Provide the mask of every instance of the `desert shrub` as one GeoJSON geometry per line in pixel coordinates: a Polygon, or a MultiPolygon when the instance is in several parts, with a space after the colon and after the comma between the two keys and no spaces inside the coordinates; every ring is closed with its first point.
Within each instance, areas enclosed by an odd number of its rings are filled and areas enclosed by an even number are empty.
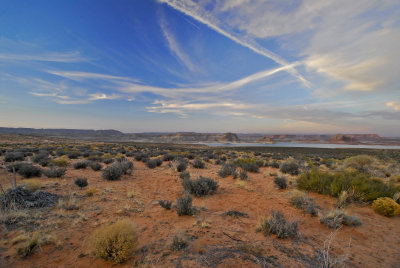
{"type": "Polygon", "coordinates": [[[170,154],[164,154],[162,158],[162,161],[171,161],[175,159],[175,156],[170,154]]]}
{"type": "Polygon", "coordinates": [[[74,169],[86,169],[89,164],[89,162],[87,161],[81,161],[74,163],[73,166],[74,169]]]}
{"type": "Polygon", "coordinates": [[[56,168],[58,167],[51,167],[51,168],[43,170],[43,174],[47,177],[50,178],[59,178],[65,175],[66,171],[66,168],[62,167],[56,168]]]}
{"type": "Polygon", "coordinates": [[[236,166],[232,163],[224,163],[221,168],[218,172],[218,175],[223,178],[227,177],[227,176],[231,175],[235,178],[237,177],[236,166]]]}
{"type": "Polygon", "coordinates": [[[120,166],[121,165],[116,164],[112,164],[114,165],[109,166],[103,170],[102,174],[102,178],[107,180],[110,181],[120,180],[120,179],[124,172],[123,171],[120,166]]]}
{"type": "Polygon", "coordinates": [[[173,240],[170,246],[170,249],[174,251],[178,251],[183,250],[188,247],[188,243],[184,236],[185,235],[180,234],[176,234],[175,236],[174,234],[173,240]]]}
{"type": "Polygon", "coordinates": [[[117,165],[121,169],[122,173],[126,175],[127,174],[131,174],[133,170],[134,166],[132,162],[126,159],[123,159],[114,164],[112,165],[117,165]]]}
{"type": "Polygon", "coordinates": [[[42,166],[47,166],[50,161],[50,159],[47,151],[41,151],[37,154],[35,154],[35,155],[32,159],[33,162],[38,164],[42,166]]]}
{"type": "Polygon", "coordinates": [[[31,180],[24,180],[22,184],[23,189],[27,191],[32,193],[38,190],[43,186],[41,182],[39,180],[33,179],[29,179],[31,180]]]}
{"type": "Polygon", "coordinates": [[[274,161],[270,163],[269,166],[273,168],[279,168],[280,167],[278,162],[274,161]]]}
{"type": "Polygon", "coordinates": [[[104,158],[103,161],[104,164],[110,164],[114,162],[115,160],[112,158],[104,158]]]}
{"type": "Polygon", "coordinates": [[[178,158],[174,160],[173,165],[174,169],[179,172],[182,172],[186,170],[187,168],[188,161],[186,159],[182,158],[178,158]]]}
{"type": "Polygon", "coordinates": [[[276,186],[280,189],[286,189],[288,186],[288,181],[286,177],[284,176],[277,176],[274,178],[274,182],[276,186]]]}
{"type": "Polygon", "coordinates": [[[192,206],[192,200],[193,200],[190,194],[186,193],[185,193],[183,197],[179,197],[177,200],[176,209],[178,216],[188,215],[190,216],[194,214],[195,212],[194,208],[192,206]]]}
{"type": "Polygon", "coordinates": [[[294,159],[291,158],[281,163],[280,170],[281,172],[290,174],[291,175],[298,175],[299,173],[299,166],[298,162],[294,159]]]}
{"type": "Polygon", "coordinates": [[[248,180],[248,175],[246,170],[240,170],[239,175],[239,179],[242,180],[248,180]]]}
{"type": "Polygon", "coordinates": [[[296,207],[313,216],[317,216],[319,207],[316,205],[314,200],[308,197],[308,195],[299,191],[296,190],[289,193],[289,200],[290,204],[296,207]]]}
{"type": "Polygon", "coordinates": [[[147,167],[152,169],[156,167],[157,165],[157,163],[155,159],[149,159],[146,163],[146,165],[147,167]]]}
{"type": "Polygon", "coordinates": [[[337,208],[344,208],[347,204],[351,202],[352,197],[351,194],[350,195],[348,191],[342,191],[338,196],[337,198],[336,205],[337,208]]]}
{"type": "Polygon", "coordinates": [[[143,157],[144,159],[145,157],[146,156],[142,153],[137,153],[134,155],[134,159],[137,161],[141,161],[143,157]]]}
{"type": "Polygon", "coordinates": [[[18,174],[19,174],[25,178],[38,177],[40,177],[42,173],[42,172],[41,168],[28,163],[19,167],[18,174]]]}
{"type": "Polygon", "coordinates": [[[158,202],[160,206],[164,208],[165,209],[170,210],[172,205],[172,201],[166,200],[159,200],[158,202]]]}
{"type": "Polygon", "coordinates": [[[7,162],[24,161],[25,159],[25,157],[23,153],[21,152],[6,152],[4,156],[4,161],[7,162]]]}
{"type": "Polygon", "coordinates": [[[392,199],[388,197],[381,197],[383,198],[379,198],[372,203],[372,207],[375,212],[388,217],[392,217],[395,216],[400,215],[400,205],[398,204],[392,199]]]}
{"type": "Polygon", "coordinates": [[[93,248],[94,252],[96,256],[106,260],[112,261],[116,263],[122,263],[129,259],[132,255],[137,247],[138,241],[138,235],[133,224],[127,220],[122,220],[108,226],[103,226],[94,231],[91,237],[90,243],[93,248]]]}
{"type": "Polygon", "coordinates": [[[298,237],[298,224],[297,220],[290,222],[286,220],[282,212],[278,211],[272,211],[271,216],[264,218],[260,221],[256,231],[261,232],[265,235],[274,234],[279,238],[298,237]]]}
{"type": "Polygon", "coordinates": [[[218,182],[215,181],[210,178],[200,176],[200,178],[195,180],[185,179],[182,181],[182,185],[185,190],[186,191],[196,196],[200,197],[208,195],[214,193],[218,188],[218,182]]]}
{"type": "Polygon", "coordinates": [[[87,186],[88,185],[87,178],[76,178],[74,182],[75,184],[76,185],[81,188],[83,188],[87,186]]]}
{"type": "Polygon", "coordinates": [[[157,167],[162,165],[163,162],[161,158],[158,157],[154,159],[156,163],[156,165],[157,167]]]}
{"type": "Polygon", "coordinates": [[[343,191],[351,190],[355,194],[352,194],[352,198],[356,201],[358,200],[370,202],[380,197],[391,197],[398,191],[400,191],[400,187],[393,184],[388,184],[379,179],[371,178],[368,174],[355,171],[342,171],[331,173],[327,172],[323,172],[317,169],[312,170],[301,174],[297,181],[298,188],[304,190],[317,192],[317,193],[330,195],[336,197],[343,191]]]}
{"type": "Polygon", "coordinates": [[[77,151],[69,151],[71,152],[67,152],[66,155],[67,155],[69,159],[76,159],[80,157],[81,155],[81,153],[77,151]]]}
{"type": "Polygon", "coordinates": [[[205,164],[204,163],[200,158],[197,158],[193,160],[192,165],[194,168],[201,169],[205,168],[205,164]]]}
{"type": "Polygon", "coordinates": [[[377,161],[374,157],[367,155],[357,155],[359,156],[355,156],[347,158],[344,162],[344,166],[347,168],[353,168],[359,171],[359,172],[363,172],[367,173],[375,166],[377,161]]]}
{"type": "Polygon", "coordinates": [[[190,179],[190,173],[187,171],[183,171],[185,172],[181,172],[179,176],[182,180],[189,179],[190,179]]]}
{"type": "Polygon", "coordinates": [[[229,216],[233,218],[238,218],[243,217],[247,218],[249,217],[247,213],[243,212],[241,212],[234,210],[230,210],[223,214],[223,216],[229,216]]]}
{"type": "Polygon", "coordinates": [[[324,224],[328,227],[330,228],[337,229],[341,227],[342,225],[353,226],[358,226],[362,225],[362,223],[360,219],[354,216],[350,216],[344,213],[344,211],[340,210],[332,210],[326,215],[322,215],[320,218],[320,222],[324,224]]]}
{"type": "Polygon", "coordinates": [[[69,161],[68,157],[64,155],[65,156],[62,156],[58,158],[51,160],[51,163],[56,166],[61,167],[67,167],[69,165],[69,161]]]}
{"type": "Polygon", "coordinates": [[[92,170],[97,171],[101,170],[102,169],[102,165],[98,162],[91,162],[90,165],[89,165],[92,170]]]}
{"type": "Polygon", "coordinates": [[[256,160],[252,158],[243,158],[241,159],[237,159],[233,161],[234,164],[244,170],[249,172],[253,172],[255,173],[259,172],[259,168],[258,164],[256,160]]]}

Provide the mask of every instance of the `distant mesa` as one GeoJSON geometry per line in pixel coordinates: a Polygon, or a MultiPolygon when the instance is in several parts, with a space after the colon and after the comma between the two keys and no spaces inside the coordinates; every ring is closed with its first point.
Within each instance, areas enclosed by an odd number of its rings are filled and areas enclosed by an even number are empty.
{"type": "Polygon", "coordinates": [[[240,140],[236,134],[228,132],[228,133],[223,134],[223,135],[220,140],[222,142],[240,142],[240,140]]]}

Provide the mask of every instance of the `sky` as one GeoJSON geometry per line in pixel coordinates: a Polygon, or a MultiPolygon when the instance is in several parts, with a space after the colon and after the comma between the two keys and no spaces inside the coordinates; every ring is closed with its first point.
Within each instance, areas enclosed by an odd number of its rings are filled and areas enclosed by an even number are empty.
{"type": "Polygon", "coordinates": [[[21,0],[0,0],[0,126],[7,127],[115,129],[125,132],[176,132],[181,131],[255,133],[376,133],[382,136],[400,136],[400,2],[396,0],[286,0],[232,0],[226,1],[196,0],[21,0]]]}

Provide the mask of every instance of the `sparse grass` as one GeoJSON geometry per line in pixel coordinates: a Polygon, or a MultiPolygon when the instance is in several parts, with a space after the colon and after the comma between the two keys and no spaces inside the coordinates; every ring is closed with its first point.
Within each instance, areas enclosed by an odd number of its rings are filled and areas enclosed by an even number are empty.
{"type": "Polygon", "coordinates": [[[36,233],[32,235],[32,237],[22,246],[17,248],[17,253],[21,258],[25,258],[31,255],[36,247],[39,245],[40,245],[39,237],[40,236],[36,233]]]}
{"type": "Polygon", "coordinates": [[[90,243],[93,249],[96,256],[117,263],[122,263],[128,260],[133,254],[137,246],[138,242],[138,235],[135,227],[131,221],[127,220],[121,220],[111,225],[103,226],[99,228],[94,231],[91,237],[90,243]]]}
{"type": "Polygon", "coordinates": [[[239,188],[244,189],[250,192],[252,192],[255,190],[249,185],[248,181],[244,180],[239,180],[235,182],[235,186],[236,184],[239,188]]]}
{"type": "Polygon", "coordinates": [[[261,232],[265,235],[275,234],[279,238],[292,238],[297,237],[299,233],[298,228],[298,224],[297,220],[290,222],[286,220],[282,212],[276,211],[272,211],[271,215],[260,220],[260,221],[256,229],[257,232],[261,232]]]}
{"type": "Polygon", "coordinates": [[[71,210],[78,210],[79,208],[79,203],[77,199],[73,196],[67,196],[69,197],[59,199],[57,207],[62,208],[60,209],[71,210]]]}
{"type": "Polygon", "coordinates": [[[392,217],[395,216],[400,215],[400,205],[397,203],[392,199],[388,197],[382,197],[384,198],[379,198],[372,203],[372,207],[375,212],[388,217],[392,217]]]}

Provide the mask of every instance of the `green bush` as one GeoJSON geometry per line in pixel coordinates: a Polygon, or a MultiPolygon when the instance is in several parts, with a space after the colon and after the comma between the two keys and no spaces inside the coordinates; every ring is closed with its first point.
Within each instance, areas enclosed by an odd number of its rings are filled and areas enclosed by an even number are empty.
{"type": "Polygon", "coordinates": [[[241,168],[246,171],[255,173],[259,172],[259,164],[255,159],[251,158],[242,158],[240,159],[235,159],[233,163],[237,166],[241,168]]]}
{"type": "Polygon", "coordinates": [[[98,162],[91,162],[90,165],[89,165],[92,170],[97,171],[101,170],[102,169],[102,165],[98,162]]]}
{"type": "Polygon", "coordinates": [[[359,171],[360,172],[368,173],[371,169],[373,169],[376,164],[377,160],[373,157],[368,155],[357,155],[359,156],[355,156],[347,158],[344,162],[344,166],[347,168],[353,168],[359,171]]]}
{"type": "Polygon", "coordinates": [[[400,191],[400,187],[393,184],[388,184],[379,179],[371,178],[368,174],[355,171],[342,171],[331,173],[327,172],[323,172],[317,169],[312,170],[302,174],[297,180],[298,188],[300,189],[338,197],[342,191],[350,191],[355,193],[351,197],[356,201],[360,200],[369,202],[381,197],[391,197],[398,191],[400,191]]]}

